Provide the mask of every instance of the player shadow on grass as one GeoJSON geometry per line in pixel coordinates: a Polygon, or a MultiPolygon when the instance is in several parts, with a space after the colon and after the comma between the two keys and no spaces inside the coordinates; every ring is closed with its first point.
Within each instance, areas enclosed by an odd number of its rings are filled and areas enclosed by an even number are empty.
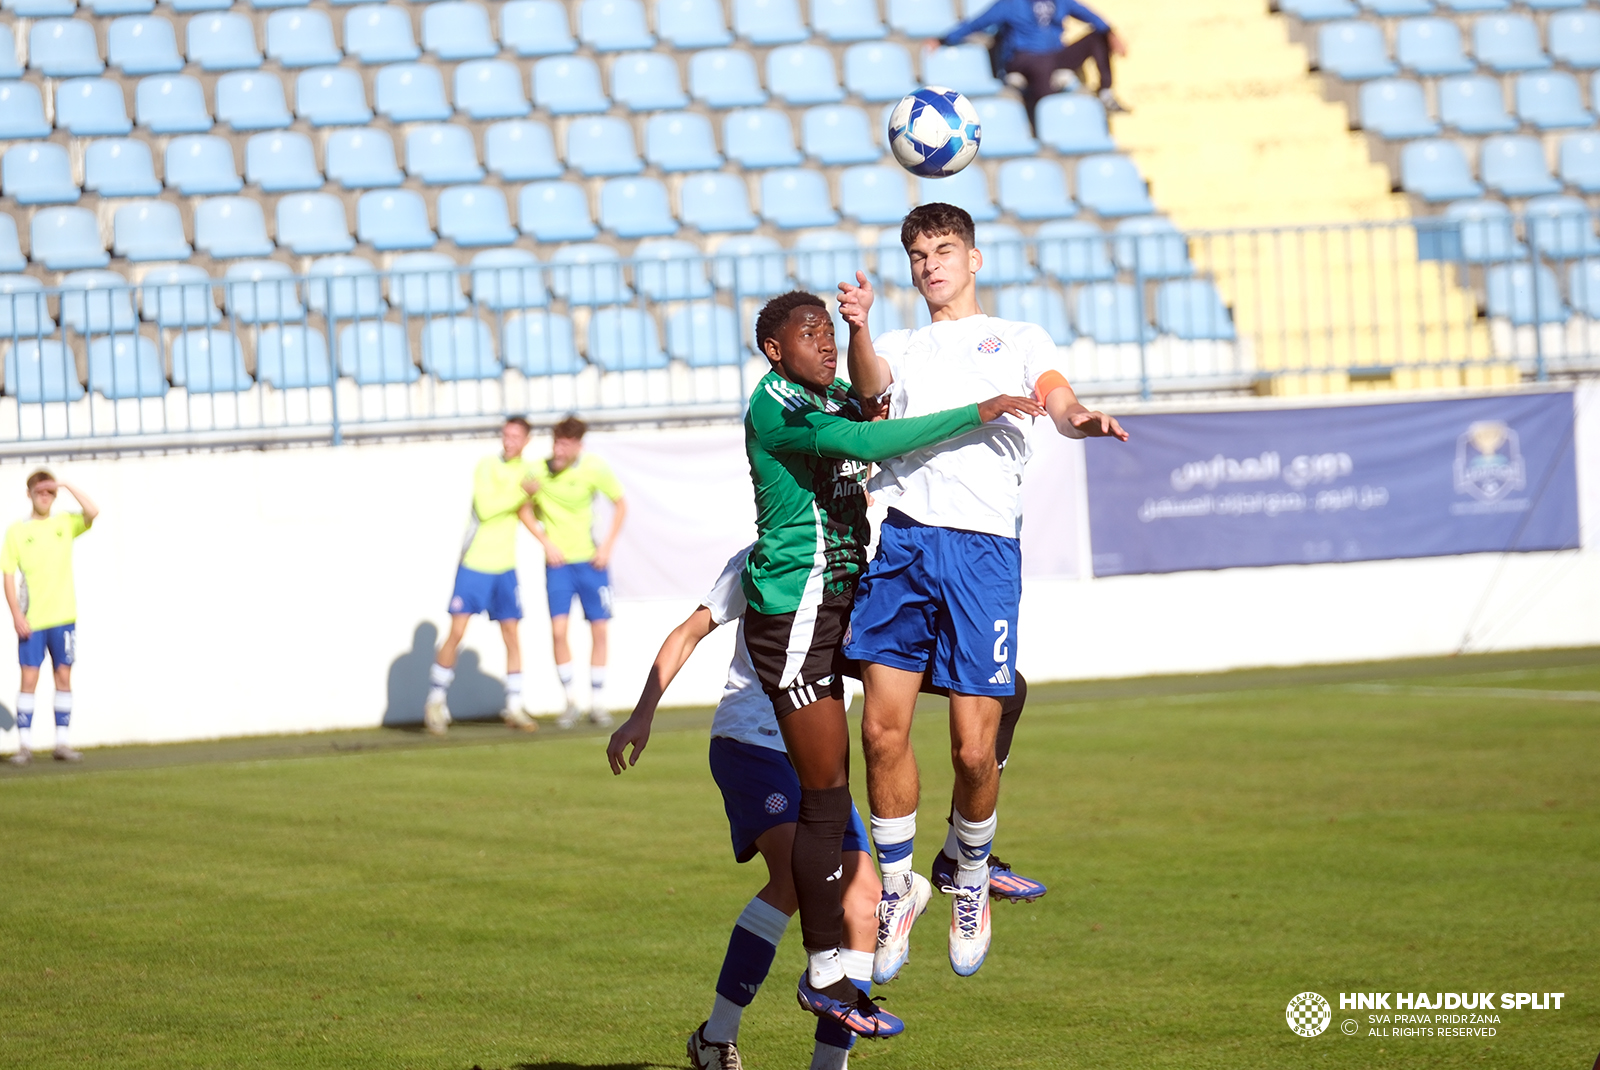
{"type": "MultiPolygon", "coordinates": [[[[412,649],[394,660],[389,668],[387,683],[387,705],[382,721],[384,727],[420,728],[423,721],[423,709],[429,687],[429,670],[433,663],[438,642],[438,629],[430,622],[421,622],[415,630],[412,649]]],[[[448,705],[454,720],[498,719],[505,702],[504,682],[482,672],[480,658],[476,651],[463,648],[459,652],[455,679],[448,692],[448,705]]]]}

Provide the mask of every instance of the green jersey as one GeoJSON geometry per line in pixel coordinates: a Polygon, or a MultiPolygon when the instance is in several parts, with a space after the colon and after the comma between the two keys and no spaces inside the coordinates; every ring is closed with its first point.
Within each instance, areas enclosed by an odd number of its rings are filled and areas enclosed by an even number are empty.
{"type": "Polygon", "coordinates": [[[757,508],[757,539],[746,562],[741,582],[751,609],[768,616],[791,612],[849,592],[864,569],[870,535],[865,488],[869,462],[900,456],[979,426],[977,404],[919,417],[867,423],[848,383],[839,378],[821,395],[770,371],[755,387],[745,418],[745,438],[757,508]]]}

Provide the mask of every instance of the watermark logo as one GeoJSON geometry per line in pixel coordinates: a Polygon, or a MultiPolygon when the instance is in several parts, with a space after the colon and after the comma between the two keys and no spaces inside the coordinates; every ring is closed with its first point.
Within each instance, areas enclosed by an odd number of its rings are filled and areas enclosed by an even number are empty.
{"type": "Polygon", "coordinates": [[[1318,993],[1308,991],[1297,994],[1289,1002],[1286,1009],[1286,1020],[1290,1029],[1298,1035],[1307,1038],[1319,1036],[1327,1029],[1332,1019],[1332,1009],[1328,1001],[1318,993]]]}

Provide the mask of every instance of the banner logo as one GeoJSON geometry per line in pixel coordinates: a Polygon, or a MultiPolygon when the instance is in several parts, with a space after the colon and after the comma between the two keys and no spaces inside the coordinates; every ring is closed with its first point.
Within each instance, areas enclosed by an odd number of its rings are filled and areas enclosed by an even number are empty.
{"type": "Polygon", "coordinates": [[[1469,495],[1480,501],[1495,502],[1526,486],[1526,471],[1517,433],[1502,420],[1473,422],[1458,438],[1454,468],[1454,480],[1457,493],[1469,495]]]}
{"type": "Polygon", "coordinates": [[[1309,1038],[1319,1036],[1328,1028],[1332,1017],[1332,1010],[1328,1001],[1318,993],[1309,991],[1297,994],[1289,1001],[1286,1011],[1286,1020],[1290,1029],[1300,1036],[1309,1038]]]}

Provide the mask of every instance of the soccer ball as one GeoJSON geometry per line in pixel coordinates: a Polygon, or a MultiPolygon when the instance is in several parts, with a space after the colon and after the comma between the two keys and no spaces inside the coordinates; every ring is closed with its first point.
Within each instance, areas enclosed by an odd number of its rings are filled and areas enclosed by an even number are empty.
{"type": "Polygon", "coordinates": [[[911,173],[925,177],[947,177],[961,171],[977,156],[981,135],[981,125],[975,109],[969,100],[959,92],[939,86],[929,86],[917,90],[900,101],[890,115],[888,131],[889,145],[897,161],[911,173]]]}

